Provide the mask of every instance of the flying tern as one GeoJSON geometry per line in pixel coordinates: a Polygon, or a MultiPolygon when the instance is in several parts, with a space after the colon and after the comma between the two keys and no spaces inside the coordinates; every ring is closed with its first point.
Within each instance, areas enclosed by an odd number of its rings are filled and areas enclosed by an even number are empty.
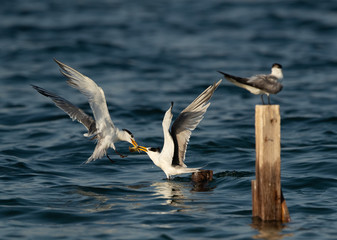
{"type": "Polygon", "coordinates": [[[165,114],[162,123],[164,138],[164,144],[162,150],[158,148],[147,147],[139,146],[130,148],[130,151],[145,151],[155,165],[162,169],[166,175],[167,179],[170,179],[172,175],[176,175],[186,173],[192,173],[197,171],[201,168],[188,168],[184,162],[188,143],[193,130],[194,130],[203,118],[210,104],[208,101],[210,100],[214,92],[221,82],[223,80],[219,80],[218,82],[211,85],[205,90],[188,106],[181,112],[172,125],[171,130],[170,127],[173,115],[172,113],[173,101],[165,114]]]}
{"type": "Polygon", "coordinates": [[[263,94],[268,95],[268,104],[270,104],[270,94],[276,94],[281,91],[283,87],[280,81],[283,77],[282,69],[282,65],[277,63],[273,63],[271,70],[271,74],[265,75],[267,74],[261,74],[253,76],[248,78],[244,78],[235,76],[219,71],[218,72],[224,75],[227,80],[231,82],[237,86],[245,89],[252,93],[257,95],[261,95],[262,103],[265,104],[263,98],[263,94]]]}
{"type": "Polygon", "coordinates": [[[136,147],[138,146],[132,133],[126,129],[121,130],[114,125],[109,114],[105,97],[103,90],[93,80],[61,62],[55,59],[54,60],[59,65],[61,73],[68,78],[67,83],[72,87],[77,89],[87,97],[94,116],[94,119],[79,108],[67,100],[57,95],[38,86],[32,85],[33,88],[43,95],[50,98],[55,104],[59,108],[69,115],[72,120],[76,120],[81,123],[87,128],[88,132],[83,135],[97,140],[95,150],[85,163],[88,163],[97,159],[101,158],[105,155],[111,160],[107,153],[108,148],[113,148],[116,153],[121,157],[125,157],[116,150],[115,143],[121,141],[126,141],[136,147]]]}

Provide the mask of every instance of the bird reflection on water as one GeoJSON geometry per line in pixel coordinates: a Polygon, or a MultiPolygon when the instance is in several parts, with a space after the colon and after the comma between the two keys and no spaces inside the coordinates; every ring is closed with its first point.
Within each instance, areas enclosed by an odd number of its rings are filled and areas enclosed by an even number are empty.
{"type": "Polygon", "coordinates": [[[160,199],[164,199],[163,205],[169,205],[180,208],[176,211],[185,211],[192,208],[187,204],[195,200],[190,197],[192,192],[201,192],[212,191],[216,186],[209,186],[208,183],[196,183],[192,182],[189,178],[183,177],[177,177],[173,180],[160,182],[156,182],[151,185],[154,189],[156,191],[155,195],[160,199]]]}
{"type": "Polygon", "coordinates": [[[155,194],[159,199],[163,199],[165,201],[161,204],[163,205],[169,205],[177,207],[186,208],[185,202],[189,200],[184,196],[184,188],[187,188],[186,183],[182,183],[170,181],[167,181],[163,182],[155,182],[150,186],[154,187],[155,192],[154,196],[155,194]]]}

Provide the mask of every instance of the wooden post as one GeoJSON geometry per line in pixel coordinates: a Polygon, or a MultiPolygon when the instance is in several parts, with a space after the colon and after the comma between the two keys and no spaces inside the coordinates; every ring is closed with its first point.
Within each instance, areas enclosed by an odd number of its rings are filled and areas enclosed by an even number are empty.
{"type": "Polygon", "coordinates": [[[252,191],[253,213],[253,217],[258,217],[265,221],[286,221],[282,219],[290,219],[288,211],[286,207],[285,201],[282,195],[281,188],[280,163],[281,165],[280,150],[280,120],[279,105],[257,105],[255,111],[255,124],[256,146],[256,180],[252,180],[252,191]]]}

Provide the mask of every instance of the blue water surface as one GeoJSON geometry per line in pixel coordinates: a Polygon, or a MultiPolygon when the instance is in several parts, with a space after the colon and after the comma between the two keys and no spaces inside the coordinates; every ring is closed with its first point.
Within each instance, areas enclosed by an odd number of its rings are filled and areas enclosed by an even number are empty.
{"type": "Polygon", "coordinates": [[[1,3],[0,74],[0,239],[283,239],[335,239],[337,234],[336,210],[337,180],[337,107],[336,103],[337,87],[337,1],[272,1],[226,0],[192,1],[188,0],[156,1],[89,0],[71,1],[7,0],[1,3]],[[34,84],[57,93],[91,114],[91,110],[84,95],[67,85],[53,58],[60,60],[92,78],[104,89],[111,117],[117,127],[129,129],[141,145],[157,147],[163,144],[161,121],[171,101],[175,102],[173,112],[175,117],[207,87],[222,77],[217,70],[245,77],[260,73],[269,73],[271,65],[275,62],[282,64],[284,70],[283,91],[271,98],[273,104],[279,104],[281,109],[282,187],[291,216],[291,222],[286,224],[258,223],[251,218],[251,182],[255,177],[255,142],[254,117],[255,105],[260,104],[260,98],[224,80],[215,93],[204,119],[193,133],[187,150],[186,163],[189,167],[202,167],[214,170],[214,180],[205,186],[194,185],[187,174],[168,181],[162,171],[144,154],[129,154],[127,143],[117,143],[118,150],[130,156],[122,159],[109,150],[113,165],[105,157],[90,164],[82,164],[94,151],[95,143],[83,137],[85,129],[82,125],[72,121],[48,99],[38,94],[29,84],[34,84]]]}

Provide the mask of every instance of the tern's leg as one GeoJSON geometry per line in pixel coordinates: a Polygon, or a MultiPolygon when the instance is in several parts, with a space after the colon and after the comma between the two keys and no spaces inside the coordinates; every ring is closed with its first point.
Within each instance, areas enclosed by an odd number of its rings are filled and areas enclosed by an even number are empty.
{"type": "Polygon", "coordinates": [[[263,105],[265,105],[263,97],[263,95],[259,95],[261,96],[261,98],[263,105]]]}
{"type": "Polygon", "coordinates": [[[115,153],[117,154],[122,158],[128,157],[126,156],[128,155],[124,155],[120,154],[115,148],[115,153]]]}
{"type": "Polygon", "coordinates": [[[271,105],[270,100],[270,96],[268,94],[268,104],[271,105]]]}
{"type": "Polygon", "coordinates": [[[106,155],[108,159],[109,159],[111,163],[115,163],[115,161],[114,161],[110,158],[108,154],[106,155]]]}

